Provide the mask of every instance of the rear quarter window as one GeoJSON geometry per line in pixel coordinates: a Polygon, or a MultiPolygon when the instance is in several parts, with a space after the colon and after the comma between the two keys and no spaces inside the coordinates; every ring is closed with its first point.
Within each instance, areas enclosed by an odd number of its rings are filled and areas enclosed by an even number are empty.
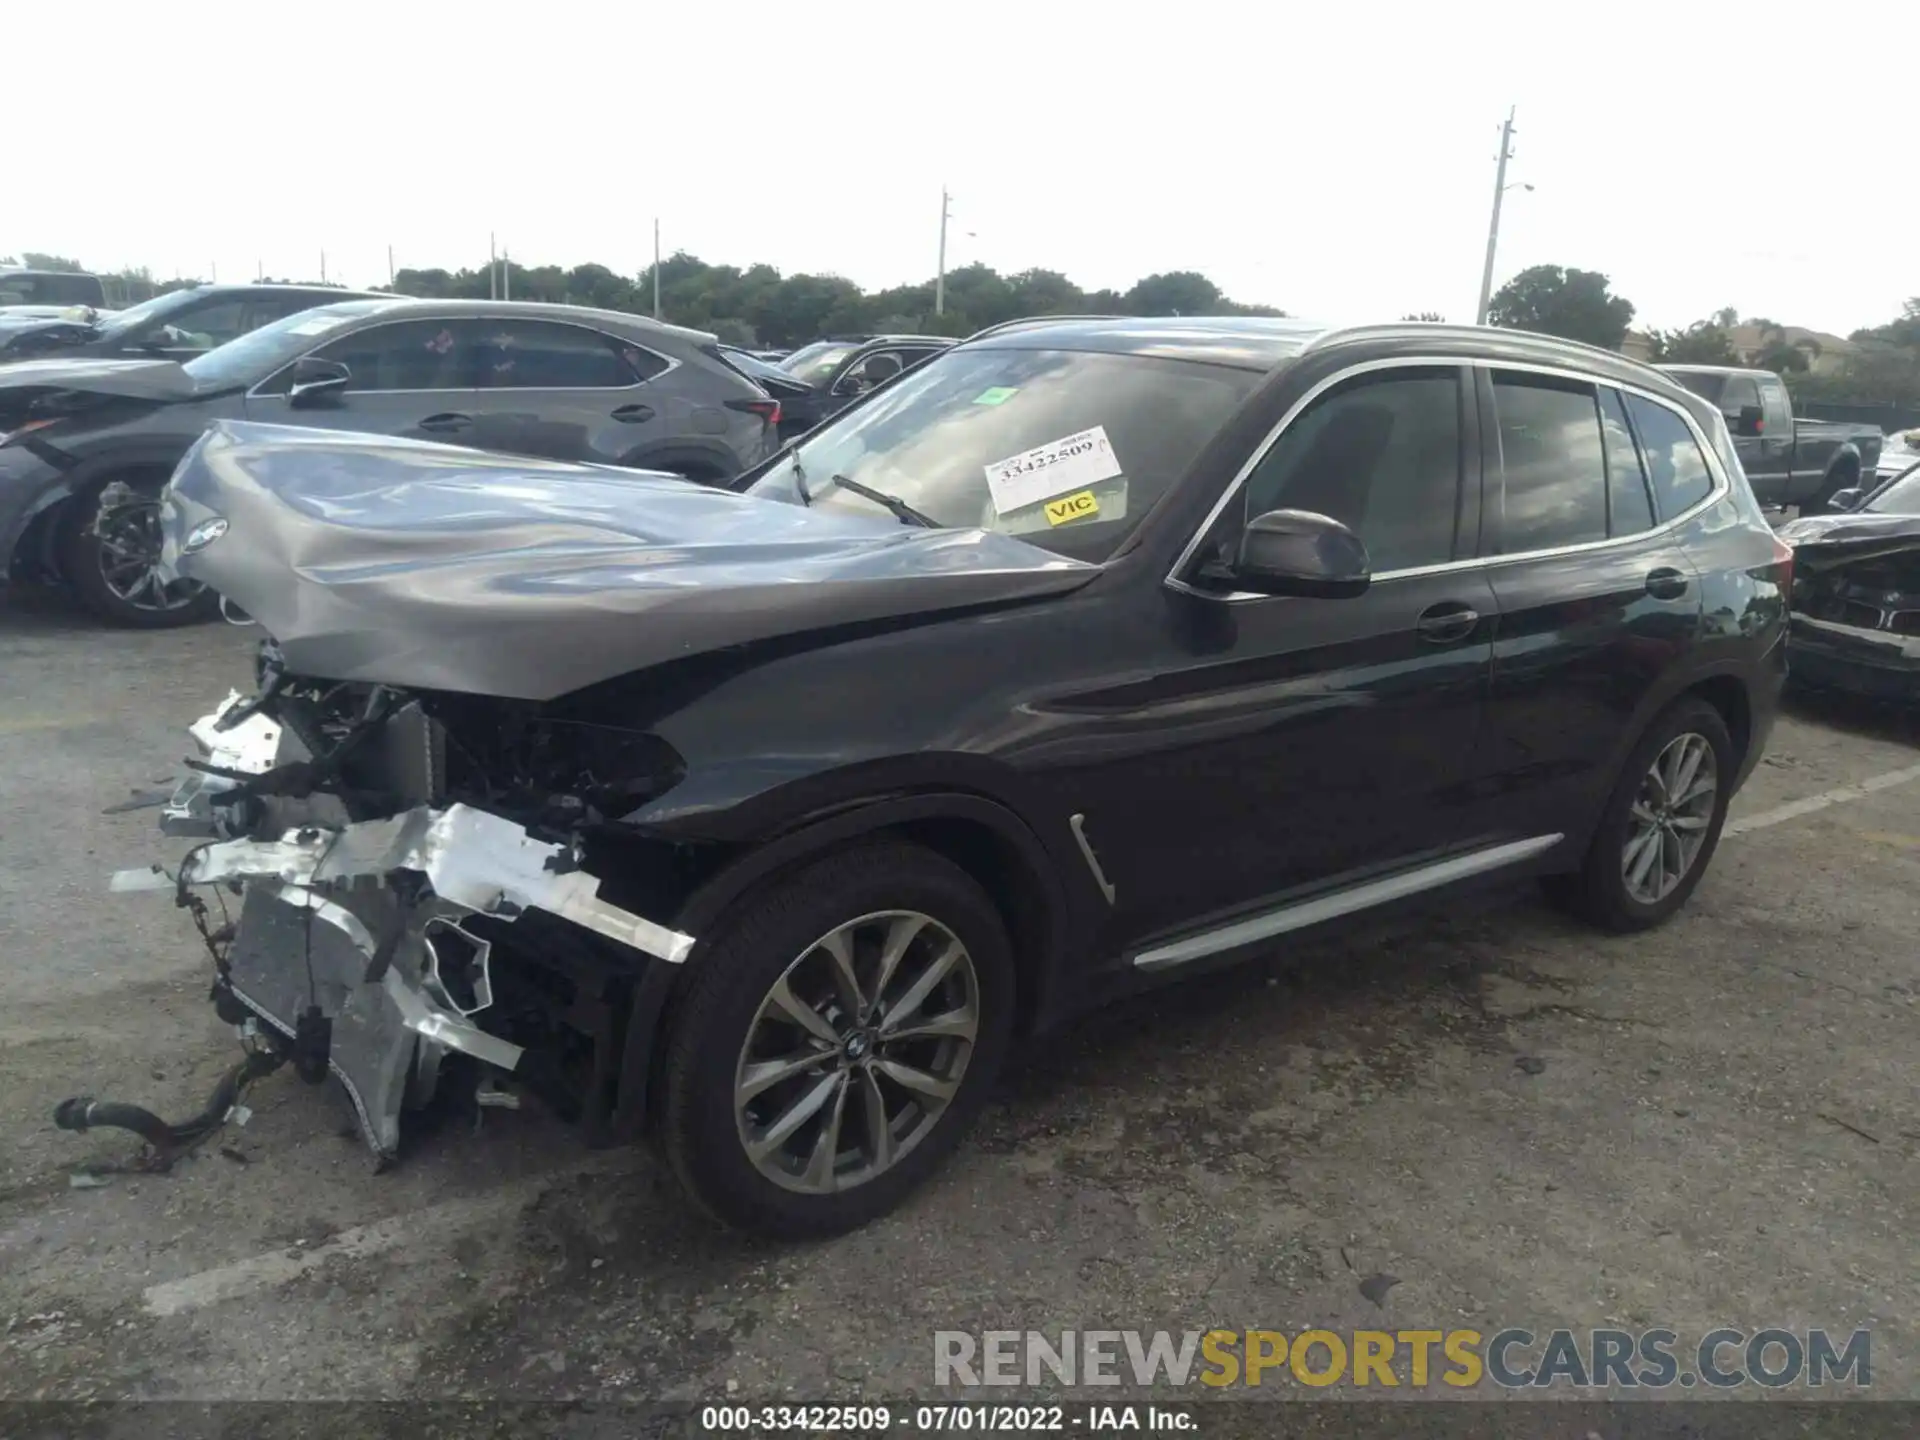
{"type": "Polygon", "coordinates": [[[1671,519],[1705,500],[1713,490],[1712,474],[1691,429],[1675,411],[1660,403],[1637,396],[1628,396],[1627,405],[1647,463],[1648,477],[1660,519],[1671,519]]]}

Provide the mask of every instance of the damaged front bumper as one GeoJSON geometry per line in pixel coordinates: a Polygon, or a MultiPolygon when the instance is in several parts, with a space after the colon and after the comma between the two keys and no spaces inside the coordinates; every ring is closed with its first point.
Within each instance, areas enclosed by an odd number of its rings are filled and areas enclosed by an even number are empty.
{"type": "Polygon", "coordinates": [[[473,919],[509,923],[537,909],[666,964],[682,964],[695,940],[606,901],[571,847],[538,839],[514,822],[462,803],[416,806],[389,818],[337,824],[303,824],[268,839],[233,834],[249,779],[284,763],[288,745],[280,726],[235,696],[191,728],[209,762],[181,783],[161,815],[164,832],[203,838],[173,873],[156,867],[118,872],[111,881],[114,891],[165,890],[184,897],[198,887],[224,887],[245,897],[219,982],[247,1010],[278,1032],[287,1047],[316,1049],[349,1094],[369,1146],[384,1159],[398,1154],[401,1113],[431,1100],[444,1058],[456,1052],[504,1073],[519,1067],[524,1048],[487,1025],[494,1002],[493,942],[469,926],[473,919]]]}

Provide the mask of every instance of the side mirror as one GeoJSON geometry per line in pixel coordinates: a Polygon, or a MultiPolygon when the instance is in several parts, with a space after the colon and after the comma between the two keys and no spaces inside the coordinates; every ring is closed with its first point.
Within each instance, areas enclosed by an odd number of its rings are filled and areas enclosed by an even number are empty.
{"type": "Polygon", "coordinates": [[[347,366],[338,362],[307,356],[295,362],[288,393],[289,405],[296,408],[317,406],[334,401],[350,385],[351,373],[347,366]]]}
{"type": "Polygon", "coordinates": [[[1346,599],[1363,593],[1370,585],[1370,561],[1363,540],[1344,524],[1323,514],[1282,508],[1259,515],[1247,524],[1227,578],[1238,588],[1260,594],[1346,599]]]}
{"type": "Polygon", "coordinates": [[[1864,497],[1864,491],[1856,486],[1837,490],[1829,499],[1828,506],[1832,512],[1849,512],[1857,508],[1864,497]]]}
{"type": "Polygon", "coordinates": [[[1764,432],[1763,409],[1759,406],[1744,406],[1739,410],[1735,419],[1734,432],[1739,437],[1758,437],[1764,432]]]}

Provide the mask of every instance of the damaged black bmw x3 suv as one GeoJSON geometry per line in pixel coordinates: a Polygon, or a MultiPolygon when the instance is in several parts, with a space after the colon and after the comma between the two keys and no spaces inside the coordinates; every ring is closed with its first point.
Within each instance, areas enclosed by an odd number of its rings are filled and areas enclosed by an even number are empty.
{"type": "Polygon", "coordinates": [[[738,489],[402,441],[222,422],[186,458],[164,497],[165,564],[224,593],[265,627],[259,686],[195,725],[205,753],[165,811],[168,830],[200,839],[177,867],[118,876],[119,887],[243,897],[234,929],[209,929],[222,1011],[309,1077],[343,1081],[374,1151],[394,1155],[409,1108],[479,1088],[524,1090],[602,1143],[651,1134],[693,1196],[728,1223],[791,1236],[845,1230],[891,1208],[959,1143],[1014,1043],[1099,1003],[1341,921],[1475,882],[1537,875],[1558,901],[1616,932],[1658,924],[1686,900],[1711,860],[1730,798],[1760,757],[1781,689],[1790,556],[1760,516],[1718,412],[1658,372],[1610,353],[1525,334],[1427,325],[1325,331],[1283,320],[1022,321],[980,335],[882,387],[746,476],[738,489]]]}

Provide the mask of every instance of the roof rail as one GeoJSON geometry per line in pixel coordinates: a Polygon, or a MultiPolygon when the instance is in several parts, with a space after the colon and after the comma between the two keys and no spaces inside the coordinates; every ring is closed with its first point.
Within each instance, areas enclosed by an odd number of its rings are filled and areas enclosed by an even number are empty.
{"type": "Polygon", "coordinates": [[[1644,368],[1656,368],[1651,361],[1640,360],[1621,351],[1542,332],[1500,326],[1453,324],[1442,322],[1396,321],[1332,327],[1314,336],[1304,349],[1310,351],[1334,342],[1374,334],[1418,333],[1430,335],[1436,332],[1483,335],[1489,333],[1542,342],[1549,346],[1602,356],[1644,368]]]}
{"type": "Polygon", "coordinates": [[[1060,322],[1138,318],[1110,314],[1056,314],[1024,317],[991,325],[964,337],[966,343],[994,334],[1022,327],[1060,322]]]}

